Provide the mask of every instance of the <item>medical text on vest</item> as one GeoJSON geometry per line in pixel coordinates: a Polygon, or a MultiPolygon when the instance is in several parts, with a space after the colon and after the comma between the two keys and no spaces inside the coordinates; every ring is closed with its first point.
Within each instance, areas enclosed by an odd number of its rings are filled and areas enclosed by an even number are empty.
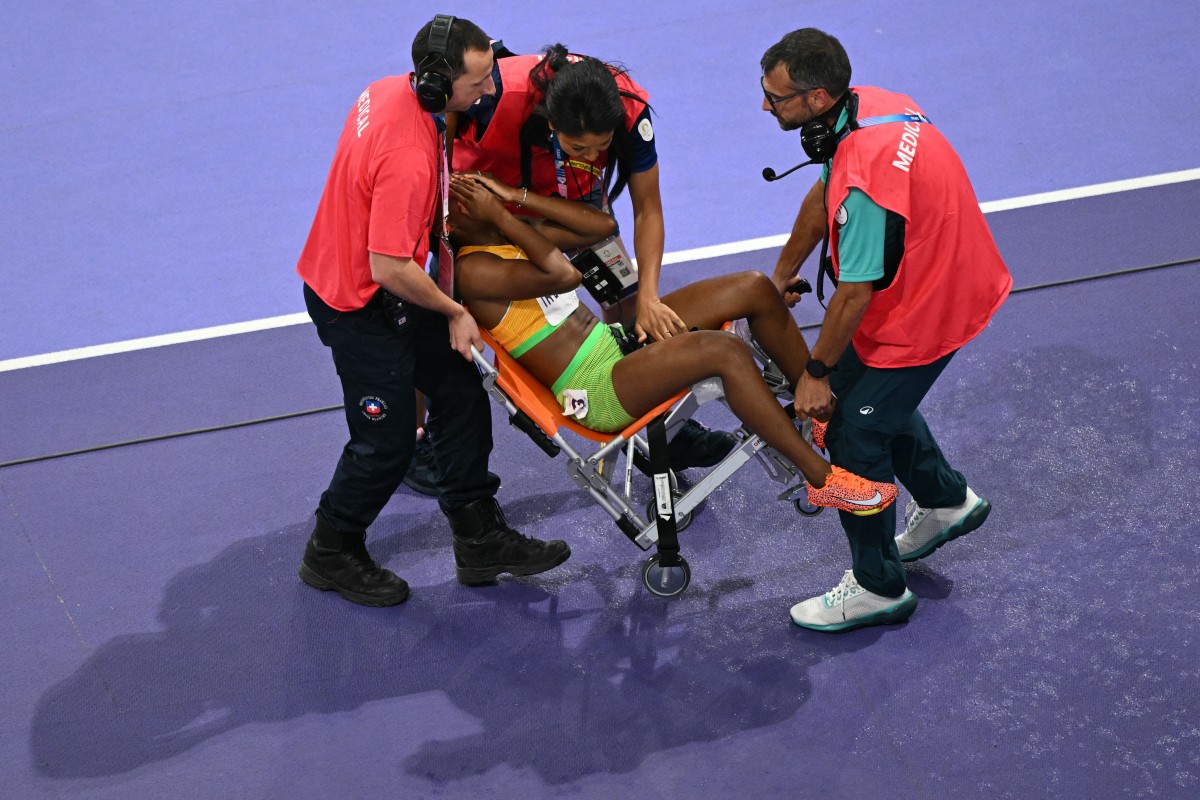
{"type": "MultiPolygon", "coordinates": [[[[912,161],[915,156],[919,141],[920,127],[918,123],[906,121],[903,126],[904,130],[896,152],[896,158],[891,165],[905,172],[909,172],[912,161]]],[[[915,115],[919,113],[911,109],[905,108],[906,113],[915,115]]]]}
{"type": "Polygon", "coordinates": [[[357,137],[361,138],[362,133],[369,123],[369,117],[370,101],[369,90],[364,90],[357,100],[357,137]]]}

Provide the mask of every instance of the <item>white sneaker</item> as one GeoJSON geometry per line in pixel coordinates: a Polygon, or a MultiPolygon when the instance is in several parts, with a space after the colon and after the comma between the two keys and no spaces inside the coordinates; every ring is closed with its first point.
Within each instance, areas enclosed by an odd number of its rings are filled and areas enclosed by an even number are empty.
{"type": "Polygon", "coordinates": [[[976,529],[985,521],[992,507],[988,501],[980,498],[968,486],[965,501],[959,506],[927,509],[920,507],[914,500],[908,503],[905,513],[906,524],[904,532],[895,537],[901,561],[911,562],[925,557],[944,544],[976,529]]]}
{"type": "Polygon", "coordinates": [[[918,598],[908,588],[899,598],[891,598],[876,594],[861,587],[855,578],[852,570],[847,570],[840,584],[823,595],[811,598],[793,606],[790,611],[792,621],[799,626],[823,632],[840,632],[867,626],[903,622],[909,618],[918,604],[918,598]]]}

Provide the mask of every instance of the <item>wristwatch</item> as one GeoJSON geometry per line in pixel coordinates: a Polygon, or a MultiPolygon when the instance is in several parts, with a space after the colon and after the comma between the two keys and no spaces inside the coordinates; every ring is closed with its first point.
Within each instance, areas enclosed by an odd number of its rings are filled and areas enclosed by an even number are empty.
{"type": "Polygon", "coordinates": [[[819,360],[811,358],[807,362],[805,368],[806,372],[811,376],[818,379],[825,378],[832,372],[836,370],[836,365],[831,367],[819,360]]]}

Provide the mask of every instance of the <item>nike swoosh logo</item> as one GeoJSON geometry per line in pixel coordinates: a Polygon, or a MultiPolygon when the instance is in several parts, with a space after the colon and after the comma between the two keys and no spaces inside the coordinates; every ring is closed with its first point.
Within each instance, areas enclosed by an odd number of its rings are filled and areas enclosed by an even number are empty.
{"type": "Polygon", "coordinates": [[[882,500],[882,496],[880,492],[876,491],[875,495],[871,498],[867,500],[857,500],[845,497],[840,498],[845,501],[854,505],[864,506],[864,507],[879,504],[882,500]]]}

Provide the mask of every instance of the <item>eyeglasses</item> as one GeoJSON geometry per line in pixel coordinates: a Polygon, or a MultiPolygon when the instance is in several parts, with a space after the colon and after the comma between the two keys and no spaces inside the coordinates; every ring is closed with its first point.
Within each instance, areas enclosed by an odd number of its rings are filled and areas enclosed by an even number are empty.
{"type": "Polygon", "coordinates": [[[764,78],[760,76],[760,82],[765,98],[773,111],[777,111],[777,105],[794,98],[802,95],[814,90],[810,88],[800,90],[788,95],[780,97],[775,96],[768,92],[765,87],[764,78]]]}

